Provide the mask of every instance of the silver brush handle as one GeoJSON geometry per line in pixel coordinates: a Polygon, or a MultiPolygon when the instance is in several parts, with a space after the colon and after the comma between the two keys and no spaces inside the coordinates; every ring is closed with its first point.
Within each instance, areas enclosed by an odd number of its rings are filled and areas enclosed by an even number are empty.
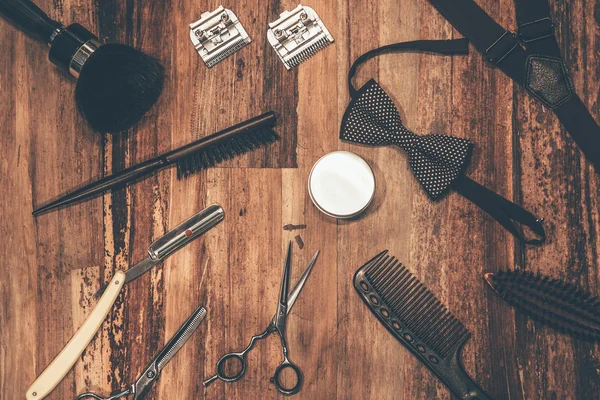
{"type": "Polygon", "coordinates": [[[203,234],[223,220],[224,216],[224,211],[219,205],[211,205],[182,223],[151,244],[148,250],[149,255],[152,260],[162,260],[171,254],[189,243],[199,236],[203,234]]]}
{"type": "Polygon", "coordinates": [[[53,20],[30,0],[0,0],[0,14],[6,19],[11,22],[20,29],[36,40],[46,43],[48,43],[53,35],[62,28],[61,24],[53,20]]]}

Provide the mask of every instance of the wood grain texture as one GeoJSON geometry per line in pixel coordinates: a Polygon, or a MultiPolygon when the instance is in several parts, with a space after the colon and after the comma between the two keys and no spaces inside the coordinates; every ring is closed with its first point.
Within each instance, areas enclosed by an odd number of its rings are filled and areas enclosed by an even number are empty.
{"type": "MultiPolygon", "coordinates": [[[[210,204],[219,203],[226,211],[225,221],[148,273],[126,286],[95,340],[49,399],[69,399],[87,389],[109,394],[131,383],[199,303],[208,309],[208,318],[164,371],[148,399],[251,399],[280,398],[269,380],[281,359],[279,341],[273,337],[257,346],[249,355],[249,369],[241,382],[202,387],[202,381],[213,374],[216,362],[223,353],[242,348],[267,325],[275,309],[283,258],[288,241],[300,237],[305,247],[293,246],[292,279],[297,278],[314,252],[321,249],[319,260],[288,320],[289,357],[303,369],[305,384],[298,399],[451,399],[448,390],[379,324],[352,289],[352,275],[367,260],[385,247],[402,260],[474,334],[463,353],[466,368],[494,399],[600,399],[600,346],[570,339],[515,312],[484,286],[482,273],[505,267],[546,272],[600,293],[600,179],[553,115],[471,49],[470,56],[452,57],[410,54],[385,55],[362,66],[354,81],[357,87],[373,76],[398,104],[406,127],[421,133],[446,133],[470,139],[476,145],[468,176],[544,217],[549,239],[542,248],[523,247],[481,210],[454,193],[432,204],[410,172],[405,154],[394,149],[356,146],[338,141],[339,124],[349,100],[346,78],[351,61],[373,47],[406,40],[461,37],[425,0],[308,0],[302,4],[315,8],[336,41],[295,70],[287,72],[265,40],[267,23],[298,4],[288,0],[223,1],[241,19],[253,42],[212,69],[207,69],[189,41],[188,25],[221,3],[212,1],[70,0],[39,0],[40,7],[62,23],[80,22],[106,40],[127,43],[159,58],[167,70],[165,89],[157,105],[137,126],[118,136],[91,133],[73,103],[73,81],[47,62],[47,50],[0,20],[0,185],[3,189],[0,255],[0,399],[22,398],[26,388],[63,347],[94,306],[93,293],[119,269],[126,269],[145,256],[148,245],[175,225],[210,204]],[[179,182],[173,169],[161,171],[123,190],[33,219],[31,209],[74,187],[271,109],[279,113],[279,142],[179,182]],[[340,149],[360,154],[374,169],[378,188],[374,202],[362,217],[349,221],[335,221],[318,212],[309,199],[305,186],[312,164],[325,153],[340,149]]],[[[595,117],[600,117],[600,35],[597,0],[551,2],[558,37],[578,92],[595,117]]],[[[477,0],[478,4],[510,30],[515,28],[513,0],[477,0]]]]}

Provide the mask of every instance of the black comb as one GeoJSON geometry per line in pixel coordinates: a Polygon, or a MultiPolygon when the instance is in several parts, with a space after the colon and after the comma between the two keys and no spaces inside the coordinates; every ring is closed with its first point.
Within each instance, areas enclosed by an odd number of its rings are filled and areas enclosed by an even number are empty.
{"type": "Polygon", "coordinates": [[[354,275],[354,284],[357,291],[369,308],[397,340],[405,346],[424,364],[459,398],[467,400],[492,400],[467,373],[462,365],[461,352],[471,335],[461,322],[453,316],[439,300],[394,257],[388,256],[385,250],[363,265],[354,275]]]}
{"type": "Polygon", "coordinates": [[[121,188],[128,183],[157,170],[177,163],[177,175],[179,179],[233,157],[278,140],[280,136],[272,129],[276,122],[276,116],[274,112],[270,111],[190,143],[184,146],[111,175],[102,178],[67,194],[54,201],[34,210],[33,215],[38,215],[56,208],[96,196],[110,189],[121,188]]]}
{"type": "Polygon", "coordinates": [[[593,341],[600,341],[600,300],[575,285],[537,273],[537,274],[528,271],[514,270],[485,274],[485,279],[492,289],[502,297],[505,301],[533,319],[568,334],[581,339],[593,341]]]}

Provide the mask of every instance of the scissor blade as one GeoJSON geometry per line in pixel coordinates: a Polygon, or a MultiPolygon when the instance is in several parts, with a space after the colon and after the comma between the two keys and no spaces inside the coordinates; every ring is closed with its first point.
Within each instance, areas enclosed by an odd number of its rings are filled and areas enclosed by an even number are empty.
{"type": "MultiPolygon", "coordinates": [[[[293,306],[306,281],[310,274],[317,259],[320,252],[318,249],[308,264],[305,270],[297,281],[289,294],[287,304],[287,313],[289,313],[293,306]]],[[[275,316],[272,322],[275,322],[275,316]]]]}
{"type": "Polygon", "coordinates": [[[206,316],[207,312],[205,308],[201,307],[198,307],[187,320],[178,330],[169,341],[167,344],[160,352],[153,362],[156,362],[157,369],[159,374],[167,363],[168,363],[183,346],[199,326],[206,316]]]}
{"type": "Polygon", "coordinates": [[[287,253],[284,265],[284,269],[282,279],[279,300],[279,306],[284,308],[287,307],[288,302],[289,286],[289,279],[291,268],[291,254],[292,242],[290,241],[288,245],[287,253]]]}

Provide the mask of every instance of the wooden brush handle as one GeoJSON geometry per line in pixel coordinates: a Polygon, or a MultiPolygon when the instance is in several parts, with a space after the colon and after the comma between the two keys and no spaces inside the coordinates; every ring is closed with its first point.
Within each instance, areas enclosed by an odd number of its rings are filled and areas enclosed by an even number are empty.
{"type": "Polygon", "coordinates": [[[48,43],[50,38],[56,30],[62,28],[61,24],[53,20],[30,0],[2,0],[0,3],[0,13],[3,17],[11,22],[17,27],[33,38],[44,43],[48,43]]]}
{"type": "Polygon", "coordinates": [[[118,271],[113,277],[106,290],[90,314],[82,325],[63,349],[38,377],[28,389],[26,395],[27,400],[40,400],[47,396],[60,382],[71,369],[95,335],[112,307],[125,281],[126,277],[124,271],[118,271]]]}

